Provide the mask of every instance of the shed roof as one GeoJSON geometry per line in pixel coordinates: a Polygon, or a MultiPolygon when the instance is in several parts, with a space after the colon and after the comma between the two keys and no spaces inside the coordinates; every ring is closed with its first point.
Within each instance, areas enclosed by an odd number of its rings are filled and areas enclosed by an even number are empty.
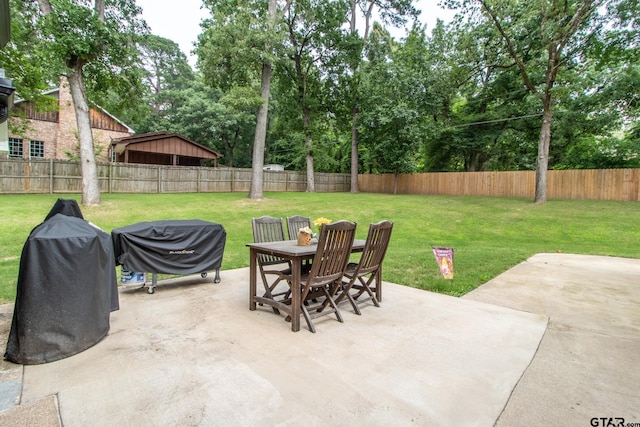
{"type": "Polygon", "coordinates": [[[224,156],[221,153],[193,141],[181,135],[164,132],[151,133],[136,135],[114,139],[111,143],[116,153],[121,154],[126,150],[184,156],[216,160],[224,156]]]}

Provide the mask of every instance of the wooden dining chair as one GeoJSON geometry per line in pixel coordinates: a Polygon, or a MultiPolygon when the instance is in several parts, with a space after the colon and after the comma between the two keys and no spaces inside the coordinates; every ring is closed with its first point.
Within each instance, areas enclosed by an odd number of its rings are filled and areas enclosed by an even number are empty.
{"type": "Polygon", "coordinates": [[[288,235],[290,240],[296,240],[298,231],[302,228],[307,227],[311,228],[311,218],[297,215],[296,216],[288,217],[286,219],[288,235]]]}
{"type": "Polygon", "coordinates": [[[342,220],[323,226],[320,235],[317,245],[317,249],[312,262],[310,271],[301,277],[301,310],[310,331],[316,333],[312,320],[318,317],[335,313],[337,320],[343,322],[342,316],[334,299],[337,291],[341,285],[341,281],[348,263],[355,236],[356,223],[342,220]]]}
{"type": "MultiPolygon", "coordinates": [[[[290,290],[289,285],[291,278],[291,269],[290,262],[286,260],[275,256],[264,254],[257,255],[257,263],[260,274],[265,290],[263,297],[273,299],[287,299],[290,295],[290,290]],[[281,286],[276,293],[276,289],[282,282],[287,283],[286,290],[281,286]]],[[[252,218],[252,226],[254,241],[256,243],[260,243],[285,240],[283,223],[282,218],[277,218],[269,216],[263,216],[259,218],[252,218]]],[[[273,306],[274,313],[279,314],[279,310],[273,306]]]]}
{"type": "Polygon", "coordinates": [[[393,226],[393,222],[384,220],[370,225],[364,248],[358,263],[349,263],[346,267],[341,289],[336,299],[336,303],[340,304],[346,297],[351,304],[356,314],[361,315],[360,310],[358,306],[368,301],[372,301],[377,308],[382,297],[381,268],[389,243],[393,226]]]}

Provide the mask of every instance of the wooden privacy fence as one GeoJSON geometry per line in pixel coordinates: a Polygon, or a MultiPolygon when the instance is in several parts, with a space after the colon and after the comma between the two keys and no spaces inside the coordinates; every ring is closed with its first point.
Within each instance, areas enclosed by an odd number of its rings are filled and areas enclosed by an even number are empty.
{"type": "MultiPolygon", "coordinates": [[[[249,192],[251,179],[251,169],[172,166],[129,164],[98,164],[99,189],[105,193],[167,193],[190,192],[249,192]]],[[[535,198],[535,171],[514,171],[510,172],[467,172],[404,174],[359,175],[358,182],[360,192],[380,193],[487,196],[496,197],[516,197],[535,198]]],[[[552,199],[580,199],[634,201],[640,201],[640,169],[605,169],[601,170],[569,170],[549,171],[547,178],[547,198],[552,199]]],[[[53,160],[0,159],[0,193],[81,193],[81,171],[79,161],[53,160]]],[[[263,191],[301,192],[306,190],[306,172],[284,171],[264,171],[263,191]]],[[[350,192],[350,174],[315,173],[316,192],[350,192]]]]}
{"type": "MultiPolygon", "coordinates": [[[[428,173],[392,175],[394,174],[370,175],[359,175],[358,180],[359,190],[363,192],[382,193],[394,193],[394,188],[398,194],[464,195],[502,197],[524,197],[533,199],[535,195],[535,171],[514,171],[507,172],[428,173]]],[[[547,199],[580,199],[601,200],[640,201],[640,169],[599,169],[597,170],[558,170],[548,171],[547,180],[547,199]]]]}
{"type": "MultiPolygon", "coordinates": [[[[169,193],[192,192],[248,192],[250,188],[252,169],[173,166],[130,164],[98,164],[98,176],[100,191],[104,193],[169,193]]],[[[82,184],[80,161],[51,160],[0,159],[0,193],[82,193],[82,184]]],[[[306,172],[282,171],[265,171],[263,177],[263,191],[293,192],[306,190],[306,172]]],[[[337,174],[315,173],[315,184],[317,192],[350,192],[350,174],[337,174]]]]}

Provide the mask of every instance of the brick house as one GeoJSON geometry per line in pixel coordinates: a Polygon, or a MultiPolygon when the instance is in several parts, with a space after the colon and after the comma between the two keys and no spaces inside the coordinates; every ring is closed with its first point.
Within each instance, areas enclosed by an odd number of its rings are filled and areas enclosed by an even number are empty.
{"type": "MultiPolygon", "coordinates": [[[[75,113],[67,79],[62,77],[58,88],[49,91],[45,94],[58,99],[59,111],[43,113],[35,111],[32,103],[22,100],[15,100],[14,109],[22,114],[28,122],[27,130],[21,135],[16,135],[9,131],[9,158],[23,158],[68,159],[79,158],[79,144],[75,113]]],[[[100,162],[109,162],[109,148],[112,140],[133,135],[134,131],[125,124],[98,106],[92,105],[90,109],[90,120],[93,133],[96,160],[100,162]]],[[[13,117],[9,117],[9,127],[11,130],[11,122],[24,119],[13,117]]]]}

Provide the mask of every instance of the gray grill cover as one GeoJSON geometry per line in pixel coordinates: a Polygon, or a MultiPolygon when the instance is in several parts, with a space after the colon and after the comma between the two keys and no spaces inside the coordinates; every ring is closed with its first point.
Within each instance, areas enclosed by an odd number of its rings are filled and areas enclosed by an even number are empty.
{"type": "Polygon", "coordinates": [[[202,273],[220,269],[226,240],[226,232],[222,225],[200,220],[162,220],[164,221],[142,222],[112,230],[113,244],[117,263],[122,265],[126,270],[140,272],[171,274],[187,274],[202,273]]]}
{"type": "Polygon", "coordinates": [[[74,355],[96,344],[108,334],[110,312],[119,308],[116,273],[112,242],[110,235],[80,218],[57,213],[35,228],[30,234],[22,250],[13,318],[5,358],[16,363],[35,364],[50,362],[74,355]]]}

